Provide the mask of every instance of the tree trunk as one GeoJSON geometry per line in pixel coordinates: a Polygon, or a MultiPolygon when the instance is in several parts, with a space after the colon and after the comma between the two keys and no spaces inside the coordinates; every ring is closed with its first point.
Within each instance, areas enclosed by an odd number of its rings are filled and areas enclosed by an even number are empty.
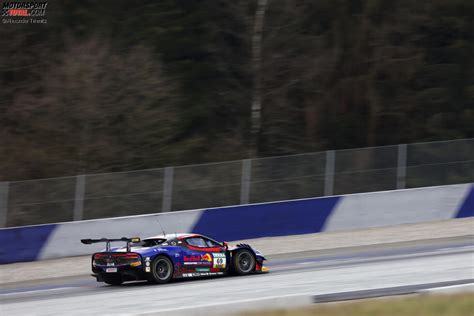
{"type": "Polygon", "coordinates": [[[263,29],[265,14],[268,4],[268,0],[257,0],[257,8],[255,14],[254,25],[252,37],[252,59],[254,83],[253,87],[251,111],[251,139],[249,147],[249,158],[257,157],[258,152],[258,138],[260,134],[261,127],[262,97],[262,75],[261,71],[262,67],[262,51],[263,29]]]}

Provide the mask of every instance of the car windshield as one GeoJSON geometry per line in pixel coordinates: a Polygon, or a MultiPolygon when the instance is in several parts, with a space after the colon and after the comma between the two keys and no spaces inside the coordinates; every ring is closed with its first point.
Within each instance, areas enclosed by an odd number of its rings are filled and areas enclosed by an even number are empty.
{"type": "Polygon", "coordinates": [[[201,248],[207,247],[206,243],[203,238],[199,237],[191,237],[193,238],[189,238],[185,241],[190,245],[196,247],[203,247],[201,248]]]}

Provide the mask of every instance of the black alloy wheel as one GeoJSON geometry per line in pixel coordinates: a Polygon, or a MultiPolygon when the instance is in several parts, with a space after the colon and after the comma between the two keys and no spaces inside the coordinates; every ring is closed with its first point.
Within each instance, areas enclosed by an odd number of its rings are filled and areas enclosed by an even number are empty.
{"type": "Polygon", "coordinates": [[[151,265],[151,272],[149,275],[148,281],[155,284],[161,284],[169,282],[172,278],[174,269],[171,260],[167,257],[161,255],[154,259],[151,265]]]}
{"type": "Polygon", "coordinates": [[[238,275],[245,275],[253,272],[255,269],[256,262],[254,254],[249,250],[245,249],[243,249],[234,254],[233,258],[233,262],[234,270],[238,275]]]}

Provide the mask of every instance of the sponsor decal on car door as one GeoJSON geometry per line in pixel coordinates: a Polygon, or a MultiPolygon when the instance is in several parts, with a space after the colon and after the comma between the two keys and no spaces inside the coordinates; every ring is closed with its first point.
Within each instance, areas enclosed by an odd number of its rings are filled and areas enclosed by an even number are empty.
{"type": "Polygon", "coordinates": [[[226,268],[226,258],[225,253],[213,253],[213,268],[224,269],[226,268]]]}

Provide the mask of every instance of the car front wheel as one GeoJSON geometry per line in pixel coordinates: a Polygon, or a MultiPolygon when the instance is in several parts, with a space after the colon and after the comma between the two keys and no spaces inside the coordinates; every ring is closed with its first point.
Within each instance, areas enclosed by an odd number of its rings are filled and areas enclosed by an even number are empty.
{"type": "Polygon", "coordinates": [[[254,271],[255,269],[256,262],[255,258],[253,254],[250,250],[245,249],[241,250],[240,250],[234,254],[233,259],[233,265],[235,273],[239,275],[245,275],[250,273],[254,271]]]}

